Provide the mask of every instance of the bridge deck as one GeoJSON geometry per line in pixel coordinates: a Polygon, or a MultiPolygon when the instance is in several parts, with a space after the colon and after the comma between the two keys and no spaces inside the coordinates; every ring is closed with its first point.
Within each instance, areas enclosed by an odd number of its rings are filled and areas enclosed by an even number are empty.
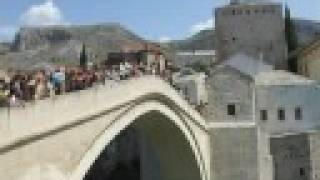
{"type": "Polygon", "coordinates": [[[195,115],[199,121],[199,125],[205,127],[205,122],[195,110],[189,106],[187,102],[182,99],[172,88],[163,81],[158,78],[149,76],[133,80],[123,81],[117,84],[102,86],[103,85],[96,86],[90,89],[55,97],[55,98],[38,101],[34,103],[27,104],[25,108],[6,108],[0,109],[0,148],[4,147],[30,137],[44,133],[70,125],[87,117],[91,117],[107,111],[112,111],[112,109],[125,104],[130,103],[140,97],[153,93],[159,93],[164,95],[175,101],[175,103],[181,105],[185,111],[195,115]]]}

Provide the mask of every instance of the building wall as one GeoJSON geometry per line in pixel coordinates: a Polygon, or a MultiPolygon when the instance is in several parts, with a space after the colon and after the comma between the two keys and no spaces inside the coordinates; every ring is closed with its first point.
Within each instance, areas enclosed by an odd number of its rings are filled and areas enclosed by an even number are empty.
{"type": "Polygon", "coordinates": [[[193,65],[191,64],[198,63],[204,65],[209,66],[215,62],[215,51],[211,51],[207,52],[206,51],[202,52],[198,52],[197,51],[193,52],[178,52],[175,56],[174,62],[174,66],[178,68],[182,68],[186,66],[193,65]]]}
{"type": "Polygon", "coordinates": [[[270,138],[270,150],[274,160],[274,180],[310,180],[311,169],[310,158],[310,150],[308,134],[301,134],[297,135],[291,135],[282,137],[270,138]]]}
{"type": "Polygon", "coordinates": [[[267,132],[271,134],[292,133],[296,133],[320,129],[320,114],[319,110],[320,104],[320,90],[318,86],[314,85],[260,85],[256,87],[256,120],[261,128],[267,132]],[[295,108],[300,107],[302,111],[302,120],[296,120],[295,115],[295,108]],[[267,120],[260,120],[260,110],[267,110],[268,118],[267,120]],[[285,112],[285,120],[279,120],[278,115],[278,111],[281,107],[285,112]]]}
{"type": "Polygon", "coordinates": [[[242,53],[231,56],[231,58],[223,62],[223,64],[234,68],[237,69],[242,72],[253,77],[261,72],[266,72],[274,70],[272,65],[265,64],[262,59],[254,59],[244,54],[240,54],[242,53]]]}
{"type": "Polygon", "coordinates": [[[273,4],[267,5],[231,5],[216,9],[215,13],[216,21],[216,39],[217,61],[219,62],[227,59],[234,54],[240,52],[248,55],[258,60],[260,55],[263,54],[263,60],[269,64],[274,65],[276,69],[287,69],[286,56],[286,48],[284,26],[284,21],[282,15],[282,9],[281,5],[273,4]]]}
{"type": "Polygon", "coordinates": [[[193,105],[199,105],[202,103],[207,103],[207,94],[205,86],[205,79],[206,77],[204,73],[196,73],[198,74],[191,75],[181,76],[183,77],[178,76],[174,81],[174,84],[178,87],[185,99],[186,99],[193,105]]]}
{"type": "Polygon", "coordinates": [[[142,62],[146,65],[146,69],[148,73],[152,73],[152,70],[156,70],[156,74],[162,74],[166,67],[165,66],[165,61],[166,61],[165,57],[161,54],[159,54],[151,52],[143,52],[142,55],[142,62]]]}
{"type": "Polygon", "coordinates": [[[308,53],[298,58],[298,70],[299,74],[303,75],[310,78],[311,79],[315,80],[320,81],[320,46],[309,53],[308,53]]]}
{"type": "Polygon", "coordinates": [[[318,131],[309,134],[310,151],[311,169],[311,178],[309,179],[316,180],[320,180],[320,132],[318,131]]]}
{"type": "Polygon", "coordinates": [[[209,131],[211,139],[210,138],[211,146],[211,180],[258,180],[257,166],[258,168],[257,159],[257,141],[256,128],[252,127],[247,127],[245,128],[224,128],[210,129],[209,131]]]}
{"type": "Polygon", "coordinates": [[[204,113],[205,119],[209,122],[230,122],[249,121],[253,121],[253,115],[252,117],[253,109],[253,82],[251,78],[234,69],[227,67],[216,67],[211,74],[207,79],[208,104],[206,108],[204,113]],[[227,114],[227,108],[228,104],[234,104],[236,111],[235,116],[231,116],[227,114]]]}

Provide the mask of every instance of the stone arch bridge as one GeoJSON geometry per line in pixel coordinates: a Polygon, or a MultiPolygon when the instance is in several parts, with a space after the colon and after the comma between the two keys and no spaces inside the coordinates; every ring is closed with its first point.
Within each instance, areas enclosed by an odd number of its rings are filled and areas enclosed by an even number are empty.
{"type": "Polygon", "coordinates": [[[134,127],[145,141],[152,153],[142,151],[144,159],[141,163],[141,179],[190,180],[210,180],[210,146],[209,136],[205,126],[205,122],[198,113],[183,100],[171,87],[161,80],[154,77],[146,77],[134,80],[125,81],[113,86],[97,86],[90,89],[36,102],[23,108],[0,109],[0,179],[17,180],[84,180],[99,157],[108,146],[119,134],[130,126],[134,127]],[[157,159],[157,166],[153,166],[153,159],[157,159]]]}

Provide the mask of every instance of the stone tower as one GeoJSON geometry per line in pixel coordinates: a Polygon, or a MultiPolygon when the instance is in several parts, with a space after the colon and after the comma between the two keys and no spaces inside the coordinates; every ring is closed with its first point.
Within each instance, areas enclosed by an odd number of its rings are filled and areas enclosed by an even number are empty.
{"type": "Polygon", "coordinates": [[[257,4],[261,3],[259,4],[263,3],[267,3],[270,1],[268,0],[230,0],[230,5],[243,4],[257,4]]]}
{"type": "Polygon", "coordinates": [[[240,4],[240,0],[230,0],[230,5],[233,5],[240,4]]]}
{"type": "Polygon", "coordinates": [[[228,59],[238,53],[245,54],[257,60],[261,60],[261,57],[266,64],[273,65],[275,69],[287,69],[286,53],[285,30],[284,21],[282,13],[282,5],[280,4],[269,3],[265,0],[230,0],[230,5],[215,9],[216,26],[216,39],[217,61],[220,62],[228,59]]]}

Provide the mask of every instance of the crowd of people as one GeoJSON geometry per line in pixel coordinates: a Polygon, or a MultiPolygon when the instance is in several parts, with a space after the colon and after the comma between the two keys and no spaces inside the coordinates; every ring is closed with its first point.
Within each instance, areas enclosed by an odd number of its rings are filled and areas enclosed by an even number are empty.
{"type": "Polygon", "coordinates": [[[105,83],[106,78],[108,73],[103,69],[88,70],[81,68],[77,67],[73,68],[68,68],[60,67],[51,69],[30,71],[26,72],[18,71],[15,72],[11,75],[4,78],[0,79],[0,106],[24,106],[25,102],[42,99],[74,91],[81,90],[85,89],[92,86],[96,83],[105,83]]]}
{"type": "Polygon", "coordinates": [[[121,64],[113,67],[97,67],[93,68],[69,67],[64,67],[64,66],[52,68],[47,68],[39,70],[27,71],[16,71],[9,73],[9,75],[0,79],[0,107],[8,106],[11,107],[20,107],[24,106],[26,102],[47,98],[75,91],[82,90],[93,86],[96,83],[105,84],[107,80],[114,80],[118,81],[128,79],[132,77],[138,77],[147,74],[156,74],[153,72],[147,72],[146,70],[132,67],[127,64],[121,64]]]}

